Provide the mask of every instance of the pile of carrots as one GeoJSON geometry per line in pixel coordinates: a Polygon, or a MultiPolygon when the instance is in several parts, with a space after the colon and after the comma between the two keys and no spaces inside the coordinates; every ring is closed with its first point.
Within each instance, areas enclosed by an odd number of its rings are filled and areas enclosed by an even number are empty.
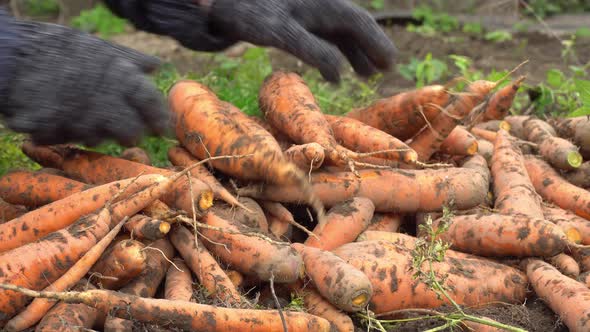
{"type": "MultiPolygon", "coordinates": [[[[154,167],[144,150],[133,147],[116,157],[68,145],[37,146],[25,141],[21,151],[43,167],[37,171],[16,169],[0,178],[0,324],[4,331],[67,331],[74,330],[131,331],[138,323],[148,330],[189,331],[354,331],[358,313],[368,311],[386,318],[414,309],[434,309],[451,302],[437,294],[427,281],[414,278],[416,268],[439,275],[448,295],[458,306],[491,305],[498,302],[521,304],[533,295],[542,299],[571,331],[590,331],[590,118],[546,119],[510,113],[522,76],[503,86],[483,79],[468,83],[463,91],[452,91],[448,86],[432,85],[390,96],[342,115],[324,114],[304,80],[295,73],[276,71],[264,80],[258,97],[262,117],[248,116],[201,84],[187,79],[176,83],[168,94],[178,144],[168,150],[169,167],[154,167]],[[439,260],[415,266],[415,249],[426,240],[437,240],[450,245],[439,260]],[[286,306],[296,297],[303,299],[301,308],[286,306]]],[[[478,328],[466,321],[460,328],[478,328]]]]}

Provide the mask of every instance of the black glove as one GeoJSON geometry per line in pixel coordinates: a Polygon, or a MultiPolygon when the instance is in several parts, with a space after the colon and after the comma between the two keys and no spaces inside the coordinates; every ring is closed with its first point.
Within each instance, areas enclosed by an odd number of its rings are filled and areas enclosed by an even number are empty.
{"type": "Polygon", "coordinates": [[[158,59],[106,42],[91,35],[58,25],[20,21],[12,23],[19,37],[19,44],[16,48],[16,59],[13,63],[12,77],[8,82],[7,89],[0,101],[0,111],[4,116],[8,127],[17,132],[29,133],[35,144],[80,143],[93,146],[107,139],[113,139],[126,146],[136,144],[142,135],[147,133],[164,134],[169,132],[169,115],[163,97],[146,74],[159,66],[158,59]]]}
{"type": "Polygon", "coordinates": [[[217,34],[222,34],[228,38],[247,41],[258,45],[275,47],[287,51],[308,64],[318,68],[325,79],[338,82],[340,78],[339,70],[341,63],[341,56],[338,50],[346,56],[357,73],[364,76],[372,75],[379,69],[386,69],[390,67],[396,54],[396,48],[369,13],[348,0],[214,0],[209,15],[211,29],[217,34]]]}

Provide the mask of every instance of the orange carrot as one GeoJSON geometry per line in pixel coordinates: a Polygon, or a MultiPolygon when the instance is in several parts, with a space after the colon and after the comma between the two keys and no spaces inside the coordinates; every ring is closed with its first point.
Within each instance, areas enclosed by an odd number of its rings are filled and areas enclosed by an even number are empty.
{"type": "Polygon", "coordinates": [[[275,283],[289,283],[297,279],[303,272],[303,264],[302,259],[298,253],[286,243],[272,243],[257,236],[236,234],[238,232],[251,231],[243,226],[223,219],[209,212],[202,220],[208,225],[233,232],[229,233],[204,228],[199,231],[207,238],[202,241],[208,249],[223,262],[232,266],[232,268],[248,276],[255,276],[262,281],[267,281],[274,276],[275,283]],[[220,243],[231,249],[229,253],[220,243]],[[210,242],[210,240],[218,243],[210,242]]]}
{"type": "Polygon", "coordinates": [[[567,170],[573,170],[579,168],[583,161],[583,157],[578,151],[578,147],[566,139],[555,136],[549,131],[543,128],[552,128],[549,124],[542,120],[535,118],[531,118],[523,123],[524,132],[528,140],[539,145],[539,154],[552,165],[560,169],[567,170]]]}
{"type": "MultiPolygon", "coordinates": [[[[199,179],[207,184],[213,191],[216,196],[229,204],[242,207],[237,199],[226,189],[204,165],[196,166],[191,173],[194,177],[199,179]]],[[[190,154],[187,150],[180,146],[171,146],[168,151],[168,158],[172,164],[176,166],[187,167],[196,163],[199,162],[199,159],[190,154]]]]}
{"type": "MultiPolygon", "coordinates": [[[[560,253],[565,249],[567,242],[564,232],[554,224],[543,219],[537,219],[520,214],[506,215],[491,213],[483,214],[459,215],[449,218],[446,231],[440,235],[439,239],[450,244],[452,249],[480,256],[490,256],[501,257],[505,256],[526,257],[536,256],[543,257],[551,257],[560,253]]],[[[445,219],[438,219],[433,222],[434,229],[438,228],[445,219]]]]}
{"type": "Polygon", "coordinates": [[[123,160],[124,159],[147,165],[152,165],[151,160],[148,153],[146,151],[139,147],[133,147],[125,149],[121,154],[120,156],[123,160]]]}
{"type": "Polygon", "coordinates": [[[360,121],[400,139],[405,140],[410,138],[426,125],[426,119],[429,123],[440,113],[440,109],[445,107],[451,98],[445,86],[441,85],[430,85],[421,88],[405,91],[386,98],[379,99],[367,107],[355,109],[347,113],[346,116],[360,121]]]}
{"type": "MultiPolygon", "coordinates": [[[[92,151],[73,148],[61,147],[51,147],[52,153],[59,153],[63,159],[59,169],[64,170],[67,174],[75,177],[84,179],[85,182],[93,184],[102,184],[127,178],[135,177],[141,174],[157,174],[166,176],[170,176],[175,173],[172,171],[127,160],[92,151]]],[[[212,205],[213,193],[209,186],[197,178],[191,178],[192,187],[189,186],[187,177],[176,182],[174,189],[164,195],[161,200],[168,205],[185,211],[191,215],[194,207],[196,214],[200,215],[209,209],[212,205]],[[194,201],[191,198],[191,188],[194,201]]],[[[42,150],[48,148],[36,146],[35,149],[42,150]]]]}
{"type": "Polygon", "coordinates": [[[590,221],[586,219],[582,218],[571,212],[558,207],[543,205],[543,211],[545,219],[554,223],[564,231],[570,240],[575,243],[580,243],[586,245],[590,245],[590,221]]]}
{"type": "Polygon", "coordinates": [[[367,228],[371,221],[375,208],[374,204],[370,199],[363,197],[355,197],[352,199],[341,203],[328,210],[326,217],[326,222],[318,224],[312,232],[316,236],[309,236],[304,243],[306,246],[328,250],[332,250],[342,245],[353,241],[367,228]]]}
{"type": "Polygon", "coordinates": [[[590,288],[590,271],[586,271],[588,272],[580,273],[576,279],[578,281],[590,288]]]}
{"type": "Polygon", "coordinates": [[[484,157],[487,163],[491,164],[494,148],[494,144],[491,142],[484,139],[479,139],[477,140],[478,144],[478,154],[484,157]]]}
{"type": "MultiPolygon", "coordinates": [[[[315,194],[325,205],[330,207],[351,199],[356,196],[369,198],[375,206],[375,212],[414,213],[421,211],[442,211],[442,206],[453,202],[456,209],[461,210],[472,208],[484,202],[488,194],[489,180],[489,170],[484,158],[478,154],[467,158],[461,167],[454,168],[419,170],[359,170],[360,179],[351,172],[332,173],[328,172],[316,172],[311,175],[311,182],[315,194]]],[[[238,193],[242,196],[247,196],[259,199],[296,203],[304,199],[303,195],[297,187],[289,186],[258,185],[239,188],[238,193]]]]}
{"type": "MultiPolygon", "coordinates": [[[[94,307],[99,311],[110,312],[119,317],[130,317],[134,320],[163,326],[199,331],[219,332],[224,331],[244,331],[259,332],[282,331],[283,326],[280,314],[277,310],[268,310],[229,308],[182,301],[175,301],[142,297],[109,290],[91,290],[82,292],[48,293],[67,303],[81,303],[94,307]]],[[[322,332],[330,332],[330,323],[325,319],[305,313],[296,311],[285,311],[283,315],[289,332],[305,332],[309,331],[322,332]]],[[[45,293],[37,294],[32,295],[44,296],[45,293]]],[[[8,286],[3,284],[2,288],[8,286]]]]}
{"type": "Polygon", "coordinates": [[[380,213],[376,212],[378,213],[374,213],[370,223],[366,230],[383,231],[393,232],[397,232],[403,222],[403,216],[398,214],[388,213],[380,213]]]}
{"type": "Polygon", "coordinates": [[[291,238],[292,234],[292,225],[289,221],[283,220],[271,214],[267,214],[267,218],[269,225],[269,232],[277,238],[283,240],[287,241],[291,238]]]}
{"type": "Polygon", "coordinates": [[[513,137],[508,134],[505,130],[499,130],[494,145],[494,153],[492,158],[491,169],[493,180],[493,187],[495,198],[495,208],[502,214],[521,214],[538,219],[543,219],[543,214],[541,206],[542,199],[537,193],[527,174],[524,162],[524,157],[522,153],[518,148],[513,137]]]}
{"type": "Polygon", "coordinates": [[[84,183],[59,176],[43,173],[28,171],[14,171],[8,173],[0,178],[0,197],[7,202],[13,204],[22,205],[34,208],[56,201],[71,195],[93,187],[84,183]]]}
{"type": "Polygon", "coordinates": [[[19,217],[27,213],[28,209],[22,205],[15,205],[7,202],[0,198],[0,223],[3,223],[19,217]]]}
{"type": "Polygon", "coordinates": [[[373,294],[373,290],[370,281],[364,273],[343,261],[341,258],[328,251],[307,246],[300,243],[293,243],[291,246],[297,250],[302,256],[305,266],[306,275],[309,276],[313,284],[320,294],[336,307],[347,312],[356,312],[362,310],[368,303],[373,294]]]}
{"type": "Polygon", "coordinates": [[[264,119],[258,116],[250,115],[247,117],[254,121],[258,124],[273,136],[277,141],[283,150],[285,150],[293,144],[289,137],[274,127],[264,119]]]}
{"type": "Polygon", "coordinates": [[[152,183],[163,180],[161,175],[145,175],[135,179],[127,179],[94,187],[38,208],[0,225],[0,252],[5,252],[37,240],[51,233],[67,227],[83,216],[94,212],[104,204],[123,188],[132,183],[120,197],[123,198],[141,190],[152,183]]]}
{"type": "MultiPolygon", "coordinates": [[[[449,303],[444,297],[440,297],[427,285],[418,279],[413,279],[413,261],[412,250],[401,247],[386,241],[365,241],[345,244],[332,252],[358,269],[364,272],[371,281],[373,289],[373,295],[369,303],[369,309],[377,314],[400,309],[413,308],[435,308],[449,303]]],[[[517,269],[484,259],[451,257],[445,255],[441,262],[432,262],[432,267],[437,275],[447,274],[443,284],[451,298],[460,305],[479,305],[499,301],[507,303],[522,303],[526,296],[527,280],[525,275],[517,269]]],[[[430,272],[428,261],[419,268],[425,273],[430,272]]]]}
{"type": "Polygon", "coordinates": [[[218,160],[210,163],[214,168],[242,180],[264,181],[279,185],[296,185],[304,192],[306,197],[305,202],[312,206],[319,218],[323,220],[324,208],[312,192],[306,176],[296,165],[288,161],[276,140],[269,132],[234,106],[229,103],[219,100],[215,94],[205,86],[193,81],[182,80],[176,83],[169,92],[169,101],[176,118],[176,135],[181,144],[193,155],[199,159],[203,159],[209,156],[230,155],[240,155],[249,157],[218,160]]]}
{"type": "Polygon", "coordinates": [[[590,117],[586,116],[576,116],[578,117],[564,118],[551,121],[559,136],[567,139],[571,139],[576,146],[580,147],[580,151],[585,158],[590,158],[590,117]]]}
{"type": "Polygon", "coordinates": [[[417,154],[407,145],[399,139],[385,132],[352,118],[325,114],[324,116],[332,128],[335,140],[344,147],[357,152],[369,153],[379,151],[389,151],[374,155],[374,157],[380,157],[386,159],[405,162],[411,164],[416,162],[417,158],[417,154]]]}
{"type": "Polygon", "coordinates": [[[284,151],[285,157],[304,171],[316,170],[322,166],[325,158],[324,150],[320,144],[314,142],[310,143],[298,145],[293,145],[284,151]]]}
{"type": "Polygon", "coordinates": [[[584,245],[579,245],[576,244],[568,246],[567,251],[576,261],[579,265],[581,272],[585,272],[590,270],[590,246],[584,245]]]}
{"type": "Polygon", "coordinates": [[[484,130],[496,132],[500,129],[503,129],[509,132],[510,132],[511,126],[507,121],[503,120],[488,120],[484,122],[476,123],[473,128],[478,128],[484,130]]]}
{"type": "Polygon", "coordinates": [[[509,115],[504,118],[504,121],[508,122],[510,124],[510,128],[509,133],[514,136],[520,139],[526,140],[527,139],[525,134],[524,133],[524,126],[523,126],[525,121],[531,118],[531,116],[525,115],[509,115]]]}
{"type": "Polygon", "coordinates": [[[527,172],[535,189],[545,200],[555,204],[563,209],[572,211],[577,215],[590,220],[590,192],[574,185],[570,183],[557,173],[550,165],[540,158],[530,155],[526,155],[524,160],[527,172]]]}
{"type": "Polygon", "coordinates": [[[541,260],[537,259],[530,259],[525,262],[527,276],[536,294],[556,313],[569,329],[569,331],[575,332],[588,331],[590,328],[590,289],[583,284],[560,273],[556,268],[541,260]]]}
{"type": "Polygon", "coordinates": [[[575,279],[579,276],[580,272],[580,267],[576,261],[573,257],[565,253],[561,253],[557,255],[549,258],[548,262],[559,270],[563,274],[570,277],[575,279]]]}
{"type": "Polygon", "coordinates": [[[468,155],[472,155],[478,152],[478,142],[476,138],[468,131],[462,126],[456,126],[451,132],[445,139],[441,144],[440,149],[441,152],[446,154],[463,156],[468,155]]]}
{"type": "MultiPolygon", "coordinates": [[[[43,290],[50,291],[63,291],[68,289],[80,281],[98,260],[121,229],[125,221],[121,221],[103,238],[74,264],[68,271],[43,290]]],[[[51,316],[50,309],[57,303],[52,300],[39,298],[34,300],[25,309],[8,321],[4,328],[10,331],[21,331],[34,325],[45,317],[51,316]]],[[[104,219],[108,222],[111,216],[108,210],[104,208],[99,217],[104,219]]],[[[44,325],[43,320],[40,325],[44,325]]]]}
{"type": "Polygon", "coordinates": [[[582,164],[577,169],[570,172],[564,174],[564,177],[571,183],[576,186],[587,189],[590,189],[590,161],[587,161],[582,164]]]}
{"type": "MultiPolygon", "coordinates": [[[[489,98],[484,106],[484,111],[481,118],[482,121],[497,120],[505,118],[509,113],[509,111],[512,106],[515,97],[525,77],[521,76],[497,91],[489,98]]],[[[504,129],[508,131],[510,129],[504,129]]]]}
{"type": "Polygon", "coordinates": [[[47,167],[51,168],[60,169],[63,162],[63,158],[62,155],[54,151],[54,148],[61,148],[61,146],[50,146],[43,148],[39,148],[38,146],[27,140],[28,141],[24,141],[21,147],[22,152],[32,160],[36,162],[43,167],[47,167]]]}
{"type": "Polygon", "coordinates": [[[162,238],[169,232],[170,228],[170,224],[167,222],[149,217],[141,214],[137,214],[128,220],[125,224],[125,229],[135,237],[142,239],[152,240],[156,240],[162,238]]]}
{"type": "Polygon", "coordinates": [[[238,200],[245,209],[236,209],[226,204],[217,204],[211,208],[211,212],[216,215],[227,220],[237,221],[248,227],[259,230],[264,233],[268,233],[268,221],[262,208],[254,199],[247,197],[240,197],[238,200]]]}
{"type": "Polygon", "coordinates": [[[471,133],[480,138],[492,142],[496,141],[497,131],[493,131],[476,127],[472,127],[474,128],[471,128],[471,133]]]}
{"type": "Polygon", "coordinates": [[[496,83],[480,80],[474,82],[467,86],[465,93],[452,96],[444,111],[439,114],[431,121],[431,125],[427,126],[414,136],[409,146],[417,152],[420,161],[428,161],[432,155],[439,150],[442,143],[459,123],[464,118],[471,112],[474,107],[481,103],[488,94],[496,85],[496,83]]]}
{"type": "Polygon", "coordinates": [[[240,294],[226,274],[206,248],[200,239],[195,237],[186,227],[176,224],[173,228],[170,235],[170,240],[185,262],[197,277],[201,285],[205,287],[209,296],[222,303],[238,304],[242,302],[240,294]]]}
{"type": "MultiPolygon", "coordinates": [[[[166,204],[160,200],[155,200],[154,202],[142,210],[142,214],[154,219],[161,220],[167,220],[174,217],[178,215],[178,212],[173,210],[166,204]]],[[[182,171],[182,169],[179,170],[182,171]]]]}
{"type": "Polygon", "coordinates": [[[145,269],[147,256],[143,250],[145,245],[137,240],[124,240],[109,248],[89,271],[94,278],[93,282],[97,287],[116,290],[122,287],[141,273],[145,269]]]}
{"type": "Polygon", "coordinates": [[[192,285],[193,281],[191,271],[180,257],[175,257],[172,261],[174,265],[171,264],[167,271],[165,279],[165,289],[164,298],[169,300],[186,301],[190,301],[193,296],[193,289],[192,285]]]}

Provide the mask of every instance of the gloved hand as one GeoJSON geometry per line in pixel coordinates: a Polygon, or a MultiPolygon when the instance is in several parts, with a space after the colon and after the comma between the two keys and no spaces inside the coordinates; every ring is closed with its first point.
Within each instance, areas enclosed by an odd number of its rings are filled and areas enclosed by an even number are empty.
{"type": "Polygon", "coordinates": [[[348,0],[213,0],[209,11],[210,29],[215,33],[234,39],[246,41],[258,45],[276,47],[292,54],[308,64],[318,68],[325,79],[336,82],[340,80],[339,70],[342,60],[340,52],[346,56],[357,73],[364,76],[372,75],[379,69],[386,69],[390,67],[396,54],[396,48],[369,13],[348,0]]]}
{"type": "Polygon", "coordinates": [[[92,147],[107,139],[113,139],[126,146],[136,144],[140,137],[145,133],[164,134],[169,131],[169,115],[163,97],[146,74],[159,66],[158,59],[107,42],[85,33],[58,25],[13,20],[13,30],[19,37],[19,44],[14,51],[16,57],[11,66],[11,77],[7,82],[7,89],[0,98],[0,110],[8,127],[17,132],[29,133],[35,144],[81,143],[92,147]]]}

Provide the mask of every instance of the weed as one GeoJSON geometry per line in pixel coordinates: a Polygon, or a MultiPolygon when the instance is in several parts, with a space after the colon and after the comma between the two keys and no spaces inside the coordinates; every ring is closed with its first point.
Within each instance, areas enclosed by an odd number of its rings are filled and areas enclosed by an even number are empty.
{"type": "Polygon", "coordinates": [[[509,31],[505,30],[497,30],[488,32],[484,35],[484,39],[490,41],[496,42],[498,43],[507,41],[512,40],[512,35],[509,31]]]}
{"type": "Polygon", "coordinates": [[[440,32],[444,33],[453,31],[459,29],[459,23],[456,18],[445,13],[436,12],[427,6],[423,5],[415,8],[412,14],[415,19],[419,20],[423,23],[417,26],[413,24],[409,24],[407,28],[409,32],[414,32],[429,36],[433,36],[440,32]]]}
{"type": "Polygon", "coordinates": [[[10,131],[1,128],[0,135],[0,177],[13,169],[20,169],[18,168],[33,170],[39,169],[42,167],[30,159],[21,151],[20,147],[25,138],[25,136],[21,134],[16,134],[10,131]]]}
{"type": "Polygon", "coordinates": [[[91,9],[82,11],[79,16],[72,19],[71,24],[74,28],[90,33],[97,33],[101,38],[108,39],[110,36],[124,32],[126,27],[127,21],[113,14],[107,7],[102,4],[99,4],[91,9]]]}
{"type": "Polygon", "coordinates": [[[27,0],[23,2],[23,11],[28,14],[32,16],[36,16],[55,15],[59,13],[60,9],[59,3],[55,0],[27,0]]]}

